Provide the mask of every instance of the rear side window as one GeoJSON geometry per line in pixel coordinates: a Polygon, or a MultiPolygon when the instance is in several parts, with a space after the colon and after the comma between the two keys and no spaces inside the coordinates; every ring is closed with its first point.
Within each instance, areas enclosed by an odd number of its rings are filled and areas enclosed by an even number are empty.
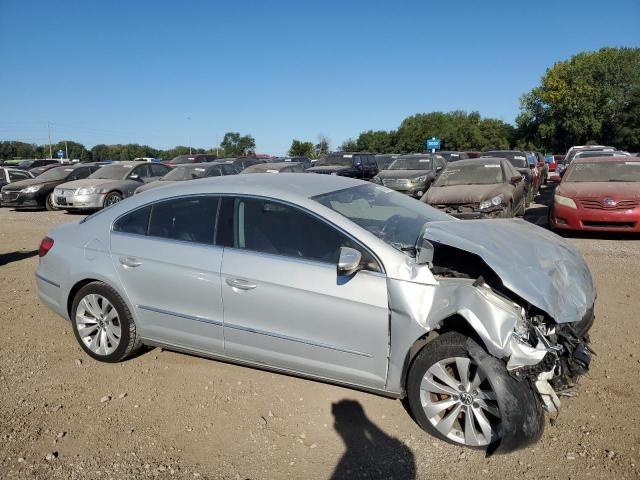
{"type": "Polygon", "coordinates": [[[151,217],[149,223],[148,235],[151,236],[175,240],[206,244],[212,244],[213,242],[216,217],[219,199],[212,196],[199,196],[173,199],[157,203],[152,206],[151,217]]]}
{"type": "Polygon", "coordinates": [[[222,170],[223,168],[224,175],[233,175],[238,173],[238,171],[236,167],[232,165],[222,165],[222,170]]]}
{"type": "Polygon", "coordinates": [[[26,179],[32,178],[28,173],[24,172],[13,171],[9,171],[9,177],[11,182],[14,182],[26,179]]]}
{"type": "Polygon", "coordinates": [[[113,230],[116,232],[141,235],[146,235],[151,209],[152,208],[149,206],[136,210],[121,217],[115,222],[113,230]]]}
{"type": "Polygon", "coordinates": [[[153,177],[164,176],[169,170],[166,166],[158,164],[153,164],[153,163],[149,165],[149,166],[151,170],[151,176],[153,177]]]}
{"type": "Polygon", "coordinates": [[[208,177],[221,176],[221,172],[219,168],[213,168],[208,171],[206,176],[208,177]]]}

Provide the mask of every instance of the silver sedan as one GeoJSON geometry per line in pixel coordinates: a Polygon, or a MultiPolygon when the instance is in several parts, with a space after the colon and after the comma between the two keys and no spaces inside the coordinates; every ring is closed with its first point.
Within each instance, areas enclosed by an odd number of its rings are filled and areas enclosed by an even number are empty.
{"type": "Polygon", "coordinates": [[[592,323],[595,292],[589,270],[581,256],[558,236],[519,220],[458,221],[418,201],[379,185],[341,177],[294,174],[286,175],[240,175],[186,182],[149,191],[76,222],[54,227],[42,241],[36,276],[39,296],[45,304],[71,323],[77,340],[86,353],[98,361],[117,362],[131,356],[143,345],[152,345],[328,381],[397,398],[405,398],[415,420],[422,428],[445,441],[482,449],[508,451],[536,442],[542,434],[544,412],[559,409],[557,392],[573,387],[589,366],[588,331],[592,323]]]}

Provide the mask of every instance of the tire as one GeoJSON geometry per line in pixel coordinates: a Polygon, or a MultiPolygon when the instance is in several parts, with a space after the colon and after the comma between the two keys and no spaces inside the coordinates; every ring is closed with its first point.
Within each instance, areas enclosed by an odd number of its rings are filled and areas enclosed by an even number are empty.
{"type": "Polygon", "coordinates": [[[519,210],[518,214],[515,216],[518,216],[523,217],[526,213],[526,200],[524,195],[523,194],[518,211],[519,210]]]}
{"type": "Polygon", "coordinates": [[[112,192],[108,194],[104,197],[103,204],[103,208],[105,208],[119,202],[123,199],[123,196],[118,192],[112,192]]]}
{"type": "Polygon", "coordinates": [[[471,339],[456,332],[447,332],[428,343],[416,356],[410,368],[406,384],[407,400],[411,414],[420,427],[435,437],[455,445],[490,451],[508,451],[517,449],[537,441],[541,436],[544,424],[543,410],[537,397],[527,380],[518,382],[510,376],[503,361],[489,355],[471,339]]]}
{"type": "Polygon", "coordinates": [[[101,282],[92,282],[81,288],[74,298],[71,310],[71,319],[76,340],[87,354],[96,360],[109,363],[114,363],[122,361],[138,352],[143,345],[137,334],[133,318],[125,302],[117,292],[109,286],[101,282]]]}
{"type": "Polygon", "coordinates": [[[47,211],[53,211],[58,210],[53,203],[53,193],[51,193],[46,197],[45,202],[45,207],[47,211]]]}

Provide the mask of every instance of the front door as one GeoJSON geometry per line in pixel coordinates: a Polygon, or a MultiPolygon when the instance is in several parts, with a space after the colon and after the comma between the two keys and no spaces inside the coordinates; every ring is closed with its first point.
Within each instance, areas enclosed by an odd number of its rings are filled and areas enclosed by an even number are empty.
{"type": "Polygon", "coordinates": [[[376,263],[363,247],[324,221],[296,207],[268,200],[247,198],[226,198],[223,204],[219,229],[228,224],[230,230],[222,264],[222,295],[224,303],[224,321],[225,351],[228,355],[245,360],[370,387],[384,387],[389,343],[389,317],[386,276],[378,271],[361,271],[351,277],[339,277],[335,270],[340,246],[349,246],[360,249],[371,262],[371,270],[378,270],[376,263]]]}
{"type": "Polygon", "coordinates": [[[117,220],[111,235],[111,248],[112,260],[127,294],[135,310],[134,314],[141,334],[144,338],[213,353],[223,353],[223,315],[220,276],[223,248],[213,245],[214,226],[219,198],[210,196],[194,196],[166,200],[134,211],[117,220]]]}

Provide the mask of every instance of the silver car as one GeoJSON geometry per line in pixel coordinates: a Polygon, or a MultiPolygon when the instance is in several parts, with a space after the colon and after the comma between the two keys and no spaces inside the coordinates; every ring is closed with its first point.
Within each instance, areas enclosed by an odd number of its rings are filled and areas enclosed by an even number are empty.
{"type": "Polygon", "coordinates": [[[116,162],[103,167],[85,179],[64,183],[55,188],[53,196],[53,203],[55,208],[70,210],[95,210],[112,205],[132,195],[138,187],[143,184],[157,180],[170,171],[170,167],[158,163],[124,162],[116,162]]]}
{"type": "Polygon", "coordinates": [[[77,340],[89,357],[115,363],[133,355],[143,345],[152,345],[328,381],[397,398],[405,398],[418,425],[439,438],[460,445],[505,452],[536,442],[542,434],[545,412],[559,408],[557,392],[573,389],[590,364],[587,332],[592,324],[595,293],[590,273],[582,257],[560,237],[520,220],[459,221],[407,196],[378,185],[335,175],[235,175],[180,183],[146,192],[74,223],[54,227],[42,241],[36,278],[39,296],[46,305],[71,322],[77,340]]]}

